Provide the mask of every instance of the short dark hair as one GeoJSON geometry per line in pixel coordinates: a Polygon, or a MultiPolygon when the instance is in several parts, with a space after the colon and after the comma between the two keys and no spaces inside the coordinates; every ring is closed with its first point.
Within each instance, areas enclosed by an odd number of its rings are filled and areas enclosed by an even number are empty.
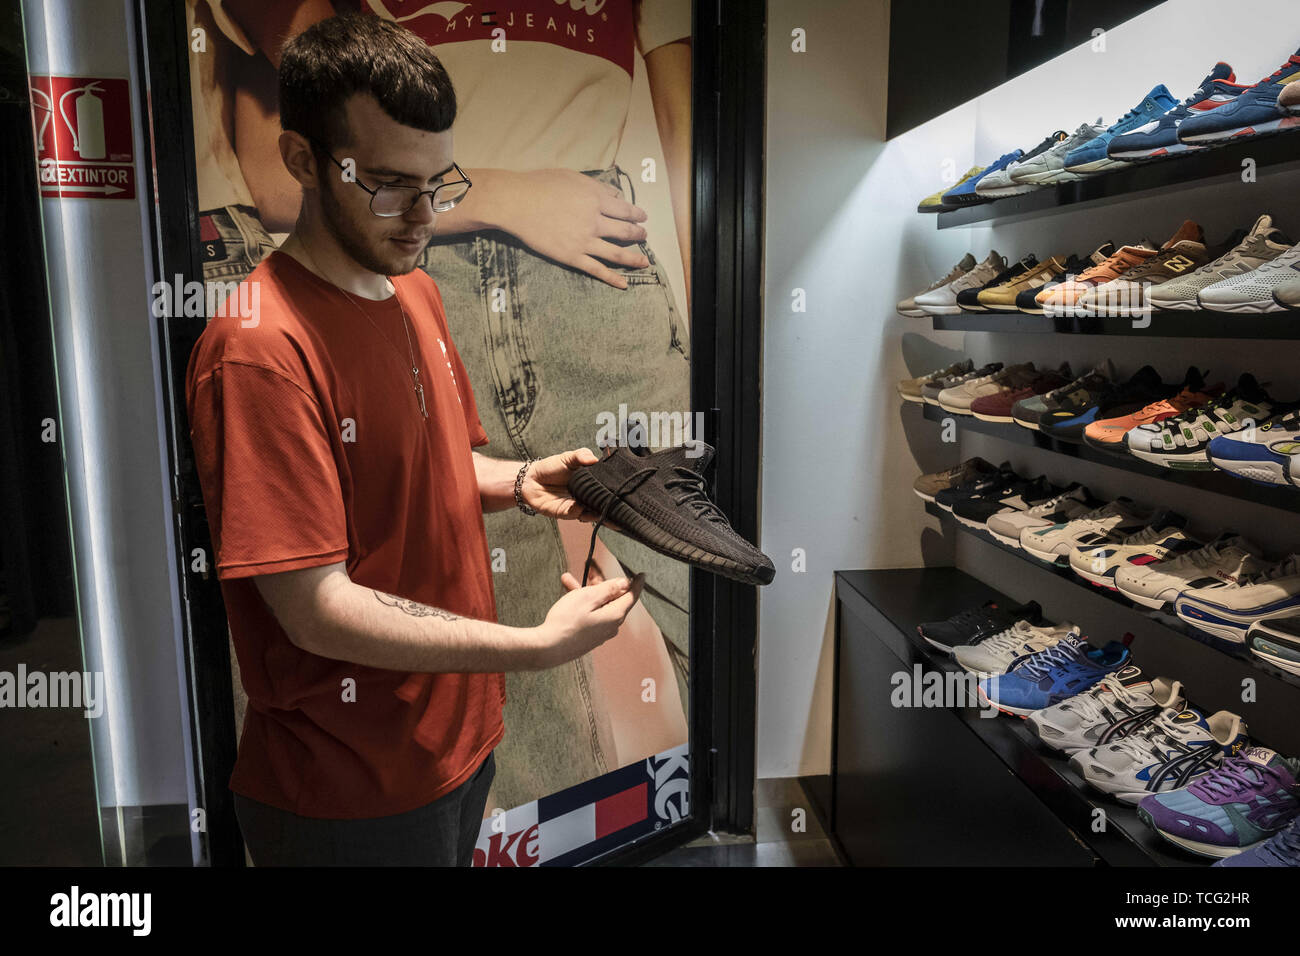
{"type": "Polygon", "coordinates": [[[281,127],[298,133],[331,150],[348,142],[344,105],[353,94],[362,93],[373,95],[385,112],[398,123],[431,132],[441,132],[451,127],[456,115],[456,98],[452,82],[440,60],[423,40],[403,27],[374,15],[350,13],[320,21],[284,44],[279,72],[279,99],[281,127]]]}

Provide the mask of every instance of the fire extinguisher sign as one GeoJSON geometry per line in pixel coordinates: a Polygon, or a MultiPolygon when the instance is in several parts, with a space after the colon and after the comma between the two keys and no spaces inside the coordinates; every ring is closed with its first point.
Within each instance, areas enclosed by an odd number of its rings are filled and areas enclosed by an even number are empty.
{"type": "Polygon", "coordinates": [[[134,199],[136,195],[129,89],[126,79],[37,75],[28,76],[38,157],[40,192],[44,198],[134,199]]]}

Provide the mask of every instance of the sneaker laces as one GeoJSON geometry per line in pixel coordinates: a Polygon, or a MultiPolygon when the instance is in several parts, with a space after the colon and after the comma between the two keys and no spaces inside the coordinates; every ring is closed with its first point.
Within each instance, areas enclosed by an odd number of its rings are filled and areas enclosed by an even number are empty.
{"type": "Polygon", "coordinates": [[[1262,788],[1269,779],[1280,788],[1286,789],[1285,779],[1277,768],[1255,763],[1244,757],[1236,756],[1225,759],[1220,767],[1189,785],[1188,789],[1195,792],[1197,796],[1210,799],[1238,797],[1262,788]]]}
{"type": "MultiPolygon", "coordinates": [[[[1142,545],[1152,543],[1169,533],[1171,529],[1166,527],[1158,527],[1154,525],[1144,528],[1122,539],[1119,543],[1123,545],[1142,545]]],[[[1176,531],[1181,529],[1172,529],[1176,531]]]]}
{"type": "Polygon", "coordinates": [[[1292,554],[1271,567],[1265,569],[1252,578],[1249,583],[1253,585],[1263,583],[1268,581],[1300,574],[1300,554],[1292,554]]]}
{"type": "Polygon", "coordinates": [[[1300,858],[1300,817],[1296,817],[1287,828],[1281,831],[1262,845],[1262,852],[1269,854],[1281,865],[1296,866],[1296,860],[1300,858]]]}
{"type": "Polygon", "coordinates": [[[1038,635],[1035,628],[1026,620],[1019,620],[1010,627],[991,636],[980,643],[984,650],[995,652],[1013,651],[1038,635]]]}
{"type": "Polygon", "coordinates": [[[1053,667],[1072,664],[1077,662],[1078,656],[1071,644],[1061,641],[1051,647],[1033,655],[1017,669],[1018,676],[1036,680],[1046,675],[1053,667]]]}
{"type": "Polygon", "coordinates": [[[1078,713],[1088,722],[1095,722],[1104,718],[1105,707],[1101,700],[1107,693],[1111,694],[1118,700],[1129,702],[1135,695],[1112,673],[1102,678],[1100,682],[1088,691],[1075,697],[1069,701],[1070,709],[1078,713]]]}
{"type": "Polygon", "coordinates": [[[1172,717],[1178,713],[1168,709],[1156,717],[1145,730],[1122,738],[1111,745],[1133,758],[1141,759],[1150,754],[1163,757],[1160,746],[1162,738],[1175,749],[1184,752],[1190,752],[1191,748],[1183,741],[1179,726],[1173,722],[1172,717]]]}
{"type": "Polygon", "coordinates": [[[1225,559],[1215,543],[1210,543],[1200,548],[1182,554],[1167,563],[1168,570],[1183,569],[1192,566],[1200,568],[1206,568],[1219,563],[1225,559]]]}

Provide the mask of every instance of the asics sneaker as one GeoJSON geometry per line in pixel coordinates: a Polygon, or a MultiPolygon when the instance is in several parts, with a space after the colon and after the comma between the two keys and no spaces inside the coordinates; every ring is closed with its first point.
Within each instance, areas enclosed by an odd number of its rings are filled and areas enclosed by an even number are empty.
{"type": "Polygon", "coordinates": [[[1069,553],[1069,564],[1075,574],[1092,584],[1116,591],[1115,577],[1120,569],[1150,565],[1195,550],[1203,545],[1184,531],[1186,518],[1171,511],[1162,511],[1153,518],[1148,526],[1121,539],[1082,546],[1069,553]]]}
{"type": "Polygon", "coordinates": [[[921,475],[914,481],[914,492],[925,501],[933,502],[937,493],[976,481],[996,473],[998,469],[980,457],[972,457],[951,468],[939,472],[921,475]]]}
{"type": "Polygon", "coordinates": [[[1018,620],[1024,620],[1035,626],[1051,626],[1042,618],[1041,608],[1036,601],[1022,605],[1001,606],[996,602],[990,601],[981,606],[965,610],[944,621],[924,623],[917,626],[918,634],[934,647],[946,652],[952,652],[956,647],[976,643],[1012,627],[1018,620]]]}
{"type": "Polygon", "coordinates": [[[1202,147],[1179,142],[1178,137],[1179,126],[1190,116],[1195,116],[1217,108],[1232,99],[1249,87],[1235,82],[1235,74],[1227,63],[1219,62],[1190,96],[1163,115],[1112,139],[1107,148],[1107,154],[1110,158],[1131,161],[1151,160],[1179,155],[1202,147]]]}
{"type": "Polygon", "coordinates": [[[1222,250],[1215,249],[1213,255],[1206,245],[1203,230],[1193,220],[1187,220],[1155,255],[1127,270],[1116,278],[1083,291],[1074,304],[1081,314],[1116,317],[1134,317],[1145,315],[1150,309],[1148,296],[1151,289],[1196,269],[1207,263],[1222,250]]]}
{"type": "Polygon", "coordinates": [[[1200,372],[1190,367],[1183,388],[1174,395],[1149,404],[1132,413],[1099,419],[1086,426],[1083,431],[1085,444],[1096,449],[1122,455],[1129,451],[1124,439],[1128,432],[1142,425],[1161,422],[1192,409],[1204,405],[1224,390],[1222,384],[1206,386],[1200,372]]]}
{"type": "Polygon", "coordinates": [[[1296,52],[1277,70],[1217,108],[1185,119],[1178,130],[1179,142],[1194,145],[1219,145],[1229,141],[1288,131],[1300,127],[1300,119],[1283,111],[1279,105],[1279,95],[1287,83],[1300,77],[1300,51],[1296,52]]]}
{"type": "Polygon", "coordinates": [[[1293,554],[1240,584],[1186,590],[1175,600],[1174,611],[1180,619],[1212,636],[1242,645],[1251,626],[1259,621],[1300,616],[1300,554],[1293,554]]]}
{"type": "Polygon", "coordinates": [[[1237,386],[1226,394],[1159,423],[1144,424],[1128,432],[1124,439],[1130,454],[1139,459],[1174,470],[1214,470],[1207,456],[1209,444],[1216,437],[1233,434],[1263,424],[1276,414],[1296,408],[1295,404],[1281,406],[1271,398],[1252,375],[1245,373],[1239,379],[1237,386]]]}
{"type": "Polygon", "coordinates": [[[1040,560],[1063,567],[1068,566],[1070,553],[1078,547],[1093,547],[1139,532],[1148,524],[1150,516],[1135,512],[1131,499],[1120,498],[1070,520],[1042,528],[1027,528],[1021,533],[1020,544],[1026,552],[1040,560]]]}
{"type": "Polygon", "coordinates": [[[1104,677],[1089,690],[1030,715],[1026,720],[1027,727],[1049,748],[1069,754],[1107,744],[1142,729],[1165,709],[1181,710],[1185,705],[1181,683],[1161,677],[1153,680],[1143,676],[1139,668],[1130,664],[1104,677]]]}
{"type": "Polygon", "coordinates": [[[984,677],[1002,674],[1017,659],[1053,646],[1075,629],[1074,624],[1065,624],[1037,627],[1026,621],[1018,621],[1011,628],[983,640],[977,644],[954,647],[953,654],[954,660],[968,672],[984,677]]]}
{"type": "Polygon", "coordinates": [[[1160,284],[1149,290],[1148,300],[1155,309],[1193,311],[1202,308],[1197,296],[1205,289],[1223,281],[1254,270],[1265,263],[1275,259],[1291,248],[1291,242],[1273,223],[1272,217],[1266,214],[1260,216],[1248,234],[1237,244],[1221,256],[1186,275],[1160,284]]]}
{"type": "Polygon", "coordinates": [[[1032,150],[1002,169],[992,172],[980,179],[975,190],[978,196],[988,199],[995,199],[1029,192],[1038,187],[1031,184],[1019,183],[1011,179],[1011,173],[1026,161],[1043,153],[1056,144],[1068,138],[1064,131],[1059,130],[1050,134],[1032,150]]]}
{"type": "Polygon", "coordinates": [[[1063,491],[1042,477],[1031,481],[1021,479],[1007,484],[996,492],[977,498],[971,498],[954,503],[953,516],[964,525],[984,531],[989,518],[1004,510],[1023,511],[1056,497],[1063,491]]]}
{"type": "Polygon", "coordinates": [[[967,483],[934,492],[933,503],[951,513],[956,503],[967,498],[980,497],[993,492],[1011,481],[1024,480],[1011,469],[1009,462],[1003,462],[996,471],[979,476],[967,483]]]}
{"type": "Polygon", "coordinates": [[[957,294],[956,303],[962,312],[973,313],[983,313],[987,311],[986,307],[979,302],[979,293],[986,289],[1001,285],[1014,279],[1038,265],[1037,257],[1031,253],[1001,272],[981,286],[964,289],[957,294]]]}
{"type": "Polygon", "coordinates": [[[1252,433],[1248,430],[1242,430],[1233,435],[1214,437],[1209,444],[1206,455],[1215,468],[1262,484],[1300,486],[1300,412],[1293,411],[1273,418],[1252,433]]]}
{"type": "Polygon", "coordinates": [[[1145,243],[1137,245],[1123,246],[1074,276],[1060,283],[1039,291],[1036,295],[1036,301],[1044,314],[1051,316],[1073,316],[1085,313],[1076,306],[1084,293],[1098,286],[1112,281],[1158,254],[1153,245],[1145,243]]]}
{"type": "Polygon", "coordinates": [[[982,679],[979,683],[979,695],[984,701],[1011,715],[1024,717],[1086,691],[1108,674],[1121,668],[1129,663],[1129,650],[1123,643],[1113,641],[1101,648],[1093,647],[1082,640],[1077,631],[1072,631],[1044,650],[1018,658],[1009,665],[1006,672],[982,679]]]}
{"type": "Polygon", "coordinates": [[[1155,370],[1149,365],[1138,370],[1129,380],[1122,382],[1113,380],[1092,382],[1065,393],[1057,402],[1058,407],[1048,409],[1040,419],[1039,430],[1051,438],[1066,442],[1081,443],[1087,426],[1095,421],[1132,412],[1177,390],[1177,386],[1166,385],[1155,370]]]}
{"type": "Polygon", "coordinates": [[[1284,757],[1267,747],[1251,746],[1224,760],[1220,766],[1190,783],[1185,789],[1148,795],[1139,802],[1138,816],[1169,842],[1193,853],[1212,858],[1228,858],[1260,844],[1287,827],[1300,813],[1300,759],[1284,757]]]}
{"type": "Polygon", "coordinates": [[[967,272],[948,283],[932,290],[918,294],[914,299],[915,305],[929,315],[944,315],[959,314],[961,310],[956,303],[957,295],[964,290],[981,286],[1000,272],[1006,270],[1006,260],[995,251],[991,251],[986,259],[967,272]]]}
{"type": "MultiPolygon", "coordinates": [[[[916,295],[922,295],[932,292],[950,284],[976,267],[977,262],[972,254],[968,253],[944,276],[933,282],[916,295]]],[[[897,303],[897,311],[902,317],[925,317],[930,314],[918,306],[914,295],[897,303]]]]}
{"type": "Polygon", "coordinates": [[[1032,396],[1045,394],[1068,383],[1074,375],[1066,361],[1056,370],[1043,370],[1036,372],[1032,378],[1017,387],[1014,383],[1017,379],[1005,383],[1001,391],[980,397],[972,401],[970,411],[977,418],[989,422],[1009,423],[1013,421],[1012,409],[1017,403],[1032,396]]]}
{"type": "Polygon", "coordinates": [[[1230,532],[1226,532],[1214,541],[1201,547],[1153,563],[1123,567],[1115,573],[1115,588],[1125,597],[1139,605],[1159,610],[1171,607],[1176,599],[1186,591],[1228,585],[1238,585],[1268,567],[1259,549],[1246,539],[1230,532]]]}
{"type": "Polygon", "coordinates": [[[1100,117],[1096,123],[1083,123],[1067,137],[1036,156],[1024,158],[1008,168],[1008,178],[1014,183],[1034,188],[1082,179],[1082,175],[1065,170],[1066,157],[1073,151],[1104,133],[1106,128],[1100,117]]]}
{"type": "Polygon", "coordinates": [[[1134,107],[1102,133],[1085,144],[1071,151],[1065,158],[1065,171],[1077,173],[1096,173],[1124,167],[1130,165],[1127,161],[1111,158],[1108,154],[1109,143],[1115,138],[1144,126],[1153,119],[1157,119],[1175,107],[1178,102],[1163,84],[1158,84],[1134,107]]]}
{"type": "Polygon", "coordinates": [[[923,404],[925,400],[923,390],[927,384],[936,383],[942,379],[963,375],[973,370],[974,364],[972,360],[966,359],[955,363],[944,369],[934,371],[915,378],[901,380],[898,384],[898,393],[904,400],[923,404]]]}
{"type": "Polygon", "coordinates": [[[980,182],[986,177],[1003,169],[1023,156],[1023,150],[1016,149],[1000,157],[980,173],[943,194],[942,201],[945,206],[966,206],[992,201],[988,198],[980,195],[976,191],[980,182]]]}
{"type": "Polygon", "coordinates": [[[985,168],[980,166],[974,166],[967,171],[954,185],[946,186],[920,201],[917,207],[917,213],[936,213],[957,208],[956,206],[948,206],[943,203],[943,195],[955,188],[960,187],[973,178],[983,173],[985,168]]]}
{"type": "Polygon", "coordinates": [[[1011,547],[1021,548],[1020,538],[1025,530],[1044,528],[1066,523],[1084,513],[1100,507],[1103,503],[1094,499],[1084,487],[1076,482],[1052,497],[1023,509],[1008,508],[989,517],[984,528],[997,540],[1011,547]]]}
{"type": "Polygon", "coordinates": [[[1007,366],[985,377],[974,378],[966,382],[943,391],[939,395],[939,405],[944,409],[955,414],[972,415],[971,406],[976,399],[984,396],[997,394],[1006,388],[1020,388],[1032,381],[1040,374],[1031,361],[1017,365],[1007,366]]]}
{"type": "Polygon", "coordinates": [[[1213,867],[1300,867],[1300,818],[1295,818],[1288,826],[1269,839],[1248,850],[1216,861],[1213,867]]]}
{"type": "Polygon", "coordinates": [[[1286,618],[1261,621],[1252,625],[1247,634],[1247,645],[1254,656],[1286,672],[1300,676],[1300,618],[1286,618]]]}
{"type": "Polygon", "coordinates": [[[1201,290],[1197,299],[1202,308],[1218,312],[1254,314],[1285,311],[1285,307],[1275,300],[1274,292],[1295,280],[1297,271],[1300,267],[1300,246],[1293,246],[1252,271],[1221,280],[1201,290]]]}
{"type": "Polygon", "coordinates": [[[1039,289],[1063,270],[1068,256],[1055,256],[1039,263],[1033,268],[1000,285],[980,291],[978,298],[979,303],[988,310],[994,312],[1017,312],[1017,299],[1021,293],[1031,289],[1039,289]]]}
{"type": "Polygon", "coordinates": [[[1171,707],[1161,712],[1143,728],[1120,739],[1075,753],[1068,763],[1090,786],[1127,804],[1137,804],[1149,794],[1180,789],[1217,767],[1224,757],[1234,754],[1247,744],[1246,727],[1241,717],[1226,711],[1220,711],[1207,718],[1194,708],[1178,710],[1171,707]]]}

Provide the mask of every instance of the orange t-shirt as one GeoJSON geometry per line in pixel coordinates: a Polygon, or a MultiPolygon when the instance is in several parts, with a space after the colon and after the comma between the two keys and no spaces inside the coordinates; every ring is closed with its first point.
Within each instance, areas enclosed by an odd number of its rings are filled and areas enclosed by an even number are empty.
{"type": "Polygon", "coordinates": [[[230,787],[248,797],[304,816],[342,819],[393,815],[426,805],[465,781],[503,736],[503,674],[408,674],[324,658],[292,645],[257,590],[252,576],[341,562],[355,583],[475,619],[496,620],[489,556],[471,449],[487,443],[464,367],[451,339],[439,290],[421,271],[391,279],[397,294],[381,302],[347,296],[284,253],[274,252],[248,276],[260,295],[231,301],[259,302],[256,321],[235,316],[213,318],[195,346],[187,372],[187,401],[192,439],[220,580],[248,707],[230,787]],[[402,319],[405,308],[429,417],[420,416],[402,319]]]}

